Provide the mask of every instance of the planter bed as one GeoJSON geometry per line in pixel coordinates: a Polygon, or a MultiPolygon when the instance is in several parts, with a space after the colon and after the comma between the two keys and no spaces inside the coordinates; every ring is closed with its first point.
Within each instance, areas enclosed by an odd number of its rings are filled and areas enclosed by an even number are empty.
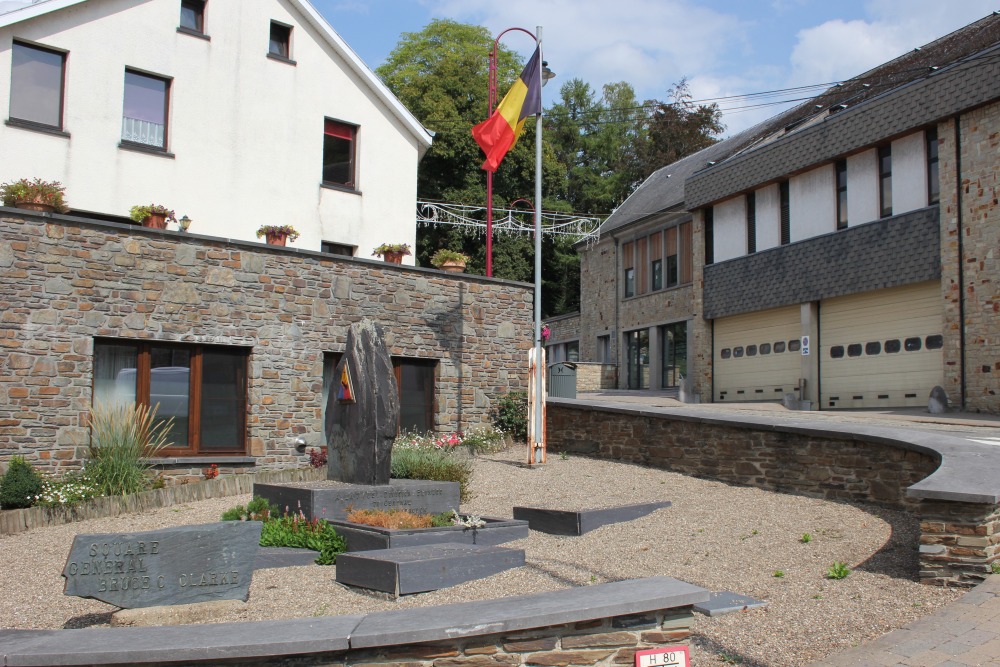
{"type": "Polygon", "coordinates": [[[515,540],[527,538],[529,534],[528,522],[522,520],[482,517],[487,525],[475,529],[458,526],[453,526],[407,529],[393,529],[377,527],[335,519],[327,521],[347,540],[347,551],[352,552],[447,543],[492,546],[515,540]]]}

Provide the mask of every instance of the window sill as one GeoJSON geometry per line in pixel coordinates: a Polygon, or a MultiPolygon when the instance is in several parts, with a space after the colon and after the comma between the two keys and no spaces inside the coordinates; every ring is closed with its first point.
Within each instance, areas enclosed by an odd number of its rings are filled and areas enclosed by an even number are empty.
{"type": "Polygon", "coordinates": [[[18,119],[10,118],[5,123],[6,126],[22,129],[55,136],[63,137],[68,139],[72,135],[59,128],[55,127],[18,119]]]}
{"type": "Polygon", "coordinates": [[[118,144],[119,149],[124,150],[158,156],[170,159],[175,159],[175,155],[167,151],[150,146],[129,142],[123,141],[118,144]]]}
{"type": "Polygon", "coordinates": [[[326,182],[321,182],[319,187],[326,189],[361,196],[362,192],[350,186],[326,182]]]}
{"type": "Polygon", "coordinates": [[[267,54],[267,58],[280,62],[293,66],[297,65],[296,61],[291,59],[274,53],[268,52],[267,54]]]}
{"type": "Polygon", "coordinates": [[[160,457],[145,459],[146,463],[156,466],[179,465],[189,464],[200,465],[215,463],[216,464],[256,464],[256,458],[252,457],[232,455],[220,455],[204,454],[199,456],[186,456],[160,457]]]}
{"type": "Polygon", "coordinates": [[[178,33],[202,39],[206,41],[211,41],[210,36],[204,33],[180,25],[177,29],[178,33]]]}

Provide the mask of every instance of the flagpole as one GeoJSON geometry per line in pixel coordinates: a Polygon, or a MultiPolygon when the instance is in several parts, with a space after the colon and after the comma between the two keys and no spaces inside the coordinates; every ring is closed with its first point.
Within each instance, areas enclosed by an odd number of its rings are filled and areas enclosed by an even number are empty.
{"type": "MultiPolygon", "coordinates": [[[[544,462],[545,449],[544,428],[544,407],[545,399],[543,378],[545,369],[544,365],[541,335],[541,294],[542,272],[542,240],[541,219],[542,197],[542,122],[541,103],[539,103],[539,112],[536,116],[536,152],[534,224],[535,230],[534,317],[535,361],[535,386],[533,450],[532,463],[537,464],[544,462]]],[[[537,25],[535,38],[539,52],[538,83],[540,96],[542,88],[542,68],[541,63],[544,59],[541,52],[542,38],[542,27],[537,25]]]]}

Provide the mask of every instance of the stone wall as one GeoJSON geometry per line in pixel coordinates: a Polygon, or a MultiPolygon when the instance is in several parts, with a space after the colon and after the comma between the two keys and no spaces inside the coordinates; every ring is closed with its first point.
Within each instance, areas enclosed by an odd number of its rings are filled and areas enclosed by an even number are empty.
{"type": "Polygon", "coordinates": [[[12,209],[0,209],[0,459],[19,454],[49,470],[78,467],[87,436],[84,424],[91,405],[94,337],[237,346],[249,349],[247,451],[258,467],[276,468],[303,465],[307,459],[294,448],[301,435],[312,447],[320,444],[324,406],[321,401],[323,353],[343,351],[348,325],[365,317],[383,325],[392,356],[435,362],[436,430],[463,430],[486,421],[493,395],[526,388],[525,355],[531,344],[532,294],[530,285],[311,252],[62,216],[45,216],[12,209]]]}
{"type": "Polygon", "coordinates": [[[952,403],[960,403],[963,371],[963,342],[959,331],[965,326],[964,367],[966,410],[994,413],[1000,412],[1000,325],[1000,206],[1000,160],[1000,103],[993,103],[959,115],[960,152],[956,157],[956,127],[953,119],[938,124],[941,191],[941,256],[945,327],[945,388],[952,403]]]}
{"type": "Polygon", "coordinates": [[[616,364],[620,339],[616,326],[616,304],[619,298],[617,290],[616,271],[619,248],[614,238],[606,237],[593,245],[580,249],[581,312],[580,317],[580,359],[586,361],[602,361],[616,364]],[[598,337],[610,335],[611,359],[598,359],[598,337]]]}
{"type": "Polygon", "coordinates": [[[906,489],[935,471],[940,463],[935,456],[886,444],[830,435],[809,435],[791,429],[704,421],[665,414],[653,415],[623,408],[601,409],[593,405],[572,406],[553,401],[547,404],[547,449],[553,453],[565,451],[638,464],[770,490],[843,501],[869,502],[912,511],[921,519],[921,581],[932,584],[974,586],[989,574],[991,564],[1000,557],[1000,516],[996,505],[919,499],[907,496],[906,489]]]}
{"type": "Polygon", "coordinates": [[[578,362],[576,367],[577,375],[577,392],[592,392],[615,389],[617,385],[617,369],[614,365],[588,362],[578,362]]]}

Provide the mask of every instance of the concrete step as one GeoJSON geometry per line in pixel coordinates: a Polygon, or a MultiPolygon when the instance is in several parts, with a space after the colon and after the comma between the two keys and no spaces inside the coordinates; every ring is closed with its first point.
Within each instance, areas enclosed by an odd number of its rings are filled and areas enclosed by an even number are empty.
{"type": "Polygon", "coordinates": [[[413,546],[339,554],[336,565],[336,580],[340,583],[400,595],[436,590],[492,575],[505,570],[525,565],[524,550],[494,546],[448,543],[413,546]]]}

